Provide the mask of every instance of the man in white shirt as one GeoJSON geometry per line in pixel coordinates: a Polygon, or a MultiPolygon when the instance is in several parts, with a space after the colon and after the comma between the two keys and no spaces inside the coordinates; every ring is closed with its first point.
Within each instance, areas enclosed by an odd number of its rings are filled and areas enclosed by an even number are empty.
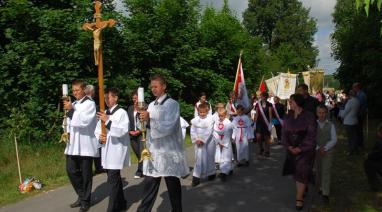
{"type": "Polygon", "coordinates": [[[151,160],[145,159],[143,165],[143,172],[145,176],[144,194],[140,205],[137,212],[147,212],[151,211],[158,193],[161,178],[164,177],[167,187],[173,212],[178,212],[182,211],[182,203],[180,177],[187,175],[189,171],[187,166],[185,153],[183,143],[182,132],[180,122],[180,111],[179,104],[166,93],[167,84],[163,76],[159,75],[155,75],[151,80],[150,88],[156,100],[150,103],[147,110],[140,113],[140,118],[147,123],[147,146],[152,158],[151,160]]]}
{"type": "Polygon", "coordinates": [[[89,210],[90,206],[92,182],[92,165],[94,157],[99,157],[98,149],[99,144],[94,134],[94,132],[96,125],[96,104],[86,96],[84,91],[86,86],[86,84],[82,81],[77,80],[72,82],[72,89],[73,95],[76,99],[76,102],[64,101],[63,104],[65,109],[68,110],[68,131],[70,134],[70,141],[67,143],[65,151],[66,159],[66,169],[71,183],[78,196],[78,200],[69,206],[73,208],[78,206],[82,212],[89,210]]]}
{"type": "Polygon", "coordinates": [[[358,147],[357,143],[358,139],[358,128],[357,130],[358,122],[358,114],[360,106],[360,104],[358,100],[355,96],[356,95],[354,91],[350,89],[349,94],[349,98],[345,105],[345,107],[341,114],[341,116],[343,119],[343,123],[345,127],[347,134],[349,146],[349,150],[348,155],[358,154],[358,147]]]}

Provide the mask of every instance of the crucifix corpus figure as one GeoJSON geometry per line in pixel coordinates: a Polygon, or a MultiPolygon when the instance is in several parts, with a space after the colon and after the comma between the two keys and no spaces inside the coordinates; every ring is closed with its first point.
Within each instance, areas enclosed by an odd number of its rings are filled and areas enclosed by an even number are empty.
{"type": "Polygon", "coordinates": [[[98,66],[99,64],[100,56],[102,53],[101,54],[102,38],[101,33],[103,29],[107,27],[111,27],[115,26],[116,22],[114,19],[110,19],[106,21],[101,21],[101,5],[103,4],[96,0],[95,5],[95,12],[94,16],[96,20],[96,23],[87,23],[83,24],[82,29],[87,30],[93,31],[94,47],[94,55],[95,65],[98,66]]]}

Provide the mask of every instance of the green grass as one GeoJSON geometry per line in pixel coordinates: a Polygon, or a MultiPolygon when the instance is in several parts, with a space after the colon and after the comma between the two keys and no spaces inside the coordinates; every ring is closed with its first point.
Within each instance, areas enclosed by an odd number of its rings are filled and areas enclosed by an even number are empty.
{"type": "Polygon", "coordinates": [[[39,191],[35,191],[25,194],[21,194],[18,190],[19,181],[14,143],[8,140],[3,140],[0,144],[0,206],[7,204],[12,203],[38,193],[52,189],[68,182],[68,180],[65,169],[64,145],[56,143],[52,144],[45,144],[41,143],[37,144],[31,144],[19,143],[19,153],[21,168],[22,179],[30,176],[34,176],[42,181],[45,187],[39,191]]]}
{"type": "MultiPolygon", "coordinates": [[[[34,176],[42,181],[44,185],[43,189],[39,191],[35,190],[29,193],[21,194],[18,190],[19,181],[16,158],[15,151],[14,141],[6,139],[0,142],[0,207],[12,203],[16,202],[41,192],[47,191],[69,183],[65,168],[64,144],[55,143],[51,144],[38,143],[38,144],[19,143],[19,153],[22,177],[23,179],[30,176],[34,176]]],[[[192,146],[189,134],[186,135],[185,147],[192,146]]],[[[131,163],[137,163],[137,158],[130,148],[131,154],[131,163]]]]}
{"type": "Polygon", "coordinates": [[[331,172],[331,185],[330,204],[328,205],[323,204],[318,194],[317,197],[314,201],[311,211],[316,212],[320,211],[321,212],[331,211],[335,212],[339,211],[344,212],[373,212],[382,211],[382,192],[370,192],[365,174],[364,175],[363,165],[366,155],[374,145],[376,134],[376,129],[377,121],[372,121],[370,125],[371,129],[366,143],[366,151],[362,155],[354,156],[346,156],[344,152],[347,150],[347,140],[343,126],[337,125],[338,142],[335,148],[335,154],[333,160],[333,164],[331,172]]]}

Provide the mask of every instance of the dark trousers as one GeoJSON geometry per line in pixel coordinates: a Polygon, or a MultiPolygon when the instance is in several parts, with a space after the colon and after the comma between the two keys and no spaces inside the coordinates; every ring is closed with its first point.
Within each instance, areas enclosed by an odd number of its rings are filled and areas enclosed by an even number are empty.
{"type": "Polygon", "coordinates": [[[363,126],[364,124],[363,123],[364,119],[363,116],[359,116],[358,119],[357,132],[357,145],[362,148],[364,147],[364,143],[363,126]]]}
{"type": "Polygon", "coordinates": [[[107,170],[107,175],[108,177],[107,182],[110,188],[109,198],[109,202],[107,210],[109,212],[118,211],[122,210],[127,207],[126,206],[126,202],[124,198],[123,187],[122,181],[120,173],[120,170],[107,170]]]}
{"type": "Polygon", "coordinates": [[[80,156],[76,156],[66,155],[66,168],[68,176],[73,187],[78,196],[78,198],[81,202],[81,205],[89,206],[91,198],[92,178],[92,169],[93,157],[80,156]]]}
{"type": "Polygon", "coordinates": [[[276,133],[278,141],[279,142],[281,142],[281,136],[282,128],[281,124],[277,124],[279,125],[274,125],[275,129],[276,129],[276,133]]]}
{"type": "MultiPolygon", "coordinates": [[[[144,191],[142,200],[140,206],[138,207],[137,212],[151,212],[153,206],[157,196],[161,180],[161,177],[155,178],[156,177],[145,176],[144,184],[144,191]]],[[[170,176],[168,177],[164,177],[168,191],[172,208],[171,212],[181,212],[182,210],[181,184],[179,178],[170,176]]]]}
{"type": "Polygon", "coordinates": [[[357,143],[358,139],[357,138],[358,136],[357,125],[345,125],[345,129],[347,134],[348,142],[349,153],[352,154],[356,153],[358,152],[357,143]]]}
{"type": "Polygon", "coordinates": [[[101,148],[98,149],[98,150],[100,157],[95,157],[94,160],[95,171],[98,172],[104,171],[103,170],[101,162],[101,148]]]}
{"type": "Polygon", "coordinates": [[[366,159],[364,163],[364,167],[365,173],[368,179],[369,187],[370,185],[371,190],[378,190],[379,183],[377,177],[378,173],[381,177],[382,175],[382,162],[380,161],[376,161],[368,159],[366,159]]]}
{"type": "MultiPolygon", "coordinates": [[[[141,157],[142,146],[141,143],[141,136],[131,136],[131,142],[130,140],[131,146],[134,152],[137,157],[138,161],[140,161],[141,157]]],[[[137,170],[135,174],[136,175],[141,176],[143,173],[143,162],[139,162],[138,165],[137,170]]]]}

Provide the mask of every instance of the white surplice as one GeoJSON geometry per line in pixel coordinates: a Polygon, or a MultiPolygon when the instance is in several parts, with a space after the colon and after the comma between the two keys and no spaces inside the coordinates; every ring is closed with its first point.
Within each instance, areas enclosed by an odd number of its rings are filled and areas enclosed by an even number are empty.
{"type": "Polygon", "coordinates": [[[213,123],[212,116],[208,116],[202,119],[198,116],[191,120],[191,139],[195,149],[195,164],[194,169],[193,176],[200,178],[204,178],[209,176],[215,174],[215,156],[216,146],[212,136],[213,130],[213,123]],[[197,146],[195,142],[199,140],[203,142],[203,145],[197,146]]]}
{"type": "Polygon", "coordinates": [[[187,165],[186,157],[184,149],[184,144],[182,136],[182,132],[180,122],[180,110],[178,102],[171,98],[167,98],[167,93],[158,98],[157,100],[150,103],[147,110],[149,113],[150,122],[147,131],[147,147],[151,154],[153,160],[144,160],[143,165],[143,174],[149,176],[155,177],[170,176],[181,177],[185,176],[189,173],[189,169],[187,165]]]}
{"type": "Polygon", "coordinates": [[[227,174],[232,170],[232,159],[233,155],[231,142],[232,130],[232,123],[227,118],[222,121],[219,120],[214,123],[214,127],[213,138],[216,144],[215,162],[220,164],[219,166],[222,173],[227,174]],[[223,147],[220,146],[222,145],[223,147]]]}
{"type": "Polygon", "coordinates": [[[82,156],[95,157],[99,157],[98,148],[99,148],[99,144],[94,134],[94,131],[97,123],[96,116],[96,104],[86,96],[72,103],[72,106],[74,111],[72,117],[67,117],[68,131],[70,134],[70,141],[66,144],[65,153],[67,155],[82,156]]]}
{"type": "MultiPolygon", "coordinates": [[[[122,108],[121,108],[116,105],[110,109],[111,114],[107,122],[105,123],[107,127],[107,133],[106,144],[102,145],[101,156],[101,161],[103,169],[109,169],[120,170],[124,168],[122,167],[130,166],[130,162],[129,145],[130,141],[129,132],[129,120],[127,112],[122,108]]],[[[99,121],[96,128],[95,133],[98,141],[101,133],[101,121],[99,121]]]]}
{"type": "Polygon", "coordinates": [[[251,123],[251,121],[247,115],[243,115],[239,116],[239,115],[235,117],[234,118],[232,122],[233,128],[232,140],[233,138],[234,140],[236,145],[237,155],[237,159],[239,162],[245,160],[243,161],[248,161],[249,159],[248,144],[248,140],[253,138],[253,133],[249,132],[252,130],[251,123]]]}
{"type": "Polygon", "coordinates": [[[180,117],[180,122],[182,130],[182,135],[183,141],[185,140],[186,132],[187,127],[189,127],[189,123],[182,117],[180,117]]]}

